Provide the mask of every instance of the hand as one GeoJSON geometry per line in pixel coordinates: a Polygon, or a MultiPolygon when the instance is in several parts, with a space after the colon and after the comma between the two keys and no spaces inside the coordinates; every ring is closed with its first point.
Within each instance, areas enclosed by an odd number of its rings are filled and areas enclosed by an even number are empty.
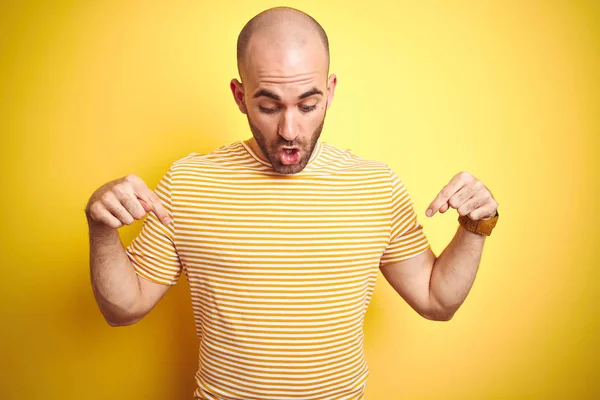
{"type": "Polygon", "coordinates": [[[498,207],[498,203],[493,197],[491,193],[483,183],[467,172],[461,172],[452,178],[452,179],[442,190],[428,207],[426,214],[429,217],[433,216],[438,210],[442,213],[446,212],[451,207],[457,209],[459,214],[463,216],[467,215],[472,220],[487,220],[494,217],[498,207]]]}
{"type": "Polygon", "coordinates": [[[93,193],[85,209],[86,215],[90,224],[103,224],[116,229],[125,225],[130,225],[136,220],[143,219],[147,212],[151,211],[161,220],[164,225],[168,226],[171,222],[167,212],[157,195],[147,187],[143,180],[132,174],[125,177],[106,183],[93,193]]]}

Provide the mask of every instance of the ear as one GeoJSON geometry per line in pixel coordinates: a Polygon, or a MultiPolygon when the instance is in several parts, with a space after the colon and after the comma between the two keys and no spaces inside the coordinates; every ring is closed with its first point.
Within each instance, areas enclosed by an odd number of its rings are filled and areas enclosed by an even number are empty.
{"type": "Polygon", "coordinates": [[[243,114],[247,114],[247,110],[244,97],[244,93],[243,84],[238,81],[235,77],[230,83],[230,88],[232,92],[234,99],[240,110],[243,114]]]}
{"type": "Polygon", "coordinates": [[[337,84],[337,78],[335,74],[331,74],[328,80],[327,91],[327,109],[329,109],[333,100],[336,86],[337,84]]]}

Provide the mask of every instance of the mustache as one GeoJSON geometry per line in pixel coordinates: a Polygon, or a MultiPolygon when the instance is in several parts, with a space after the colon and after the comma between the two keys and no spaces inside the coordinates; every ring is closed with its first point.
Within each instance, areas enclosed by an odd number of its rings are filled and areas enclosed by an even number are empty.
{"type": "Polygon", "coordinates": [[[295,147],[302,148],[304,147],[302,143],[293,141],[282,140],[284,141],[278,141],[275,145],[276,149],[277,148],[285,146],[290,147],[295,147]]]}

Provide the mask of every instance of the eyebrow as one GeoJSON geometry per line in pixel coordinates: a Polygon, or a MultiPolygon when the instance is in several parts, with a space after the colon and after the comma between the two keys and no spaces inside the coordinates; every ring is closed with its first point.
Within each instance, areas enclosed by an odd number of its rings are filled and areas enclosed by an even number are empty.
{"type": "MultiPolygon", "coordinates": [[[[258,91],[253,95],[253,98],[263,97],[267,97],[273,99],[277,101],[281,101],[281,97],[274,93],[268,90],[262,89],[258,91]]],[[[314,95],[316,94],[320,95],[324,95],[322,91],[315,87],[302,94],[297,99],[301,100],[314,95]]]]}
{"type": "Polygon", "coordinates": [[[299,100],[309,97],[316,94],[323,95],[323,92],[317,88],[315,87],[313,88],[299,96],[299,100]]]}

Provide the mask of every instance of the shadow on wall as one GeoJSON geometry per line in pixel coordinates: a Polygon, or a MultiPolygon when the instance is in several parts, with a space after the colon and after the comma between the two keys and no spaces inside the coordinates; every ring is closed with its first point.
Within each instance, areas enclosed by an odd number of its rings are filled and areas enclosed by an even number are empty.
{"type": "MultiPolygon", "coordinates": [[[[89,278],[82,286],[83,290],[72,304],[76,306],[73,310],[72,321],[76,340],[82,341],[79,346],[88,357],[75,356],[78,360],[90,358],[99,363],[85,371],[86,376],[90,371],[104,387],[96,391],[99,399],[109,395],[115,399],[138,399],[157,398],[192,399],[196,386],[194,377],[198,366],[198,349],[199,343],[194,324],[189,288],[183,273],[178,283],[171,288],[152,311],[136,324],[123,327],[110,327],[105,321],[95,302],[89,278]],[[90,355],[90,347],[95,348],[90,355]]],[[[89,384],[93,380],[82,376],[87,382],[87,387],[76,390],[80,394],[89,391],[89,384]]],[[[85,366],[75,367],[71,376],[76,377],[85,373],[79,369],[85,366]]],[[[69,352],[74,353],[72,347],[69,352]]]]}
{"type": "Polygon", "coordinates": [[[169,340],[161,346],[168,350],[162,354],[165,360],[166,372],[164,384],[166,394],[164,398],[185,399],[192,399],[196,387],[195,376],[198,366],[199,339],[196,333],[196,329],[192,311],[190,290],[183,271],[177,285],[173,286],[162,300],[164,302],[160,320],[166,324],[159,328],[164,336],[169,340]]]}

